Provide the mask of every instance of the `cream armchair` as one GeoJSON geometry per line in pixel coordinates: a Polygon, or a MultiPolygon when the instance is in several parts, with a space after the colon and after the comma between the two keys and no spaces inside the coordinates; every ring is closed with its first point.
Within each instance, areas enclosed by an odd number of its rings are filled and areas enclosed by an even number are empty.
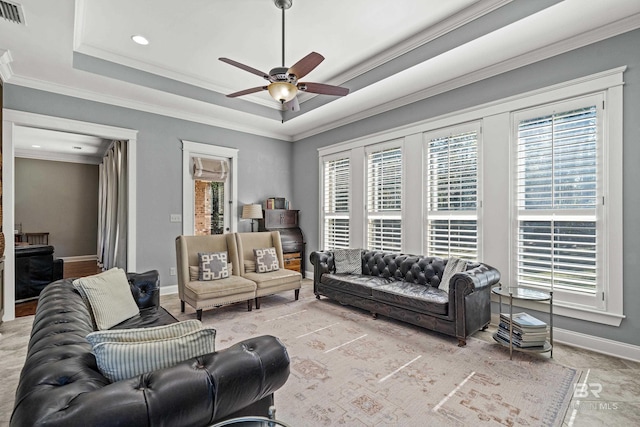
{"type": "Polygon", "coordinates": [[[225,234],[221,235],[193,236],[177,236],[176,245],[178,288],[179,297],[181,302],[181,311],[185,312],[185,301],[196,310],[198,320],[201,320],[203,310],[227,304],[243,301],[247,301],[249,311],[252,311],[253,299],[256,295],[256,283],[241,276],[241,272],[236,241],[234,234],[225,234]],[[204,281],[198,281],[198,269],[199,265],[198,256],[200,252],[204,253],[217,252],[227,252],[227,258],[233,267],[228,278],[204,281]]]}
{"type": "Polygon", "coordinates": [[[241,267],[240,273],[243,277],[256,283],[257,287],[256,294],[256,309],[260,308],[260,297],[277,293],[284,291],[291,290],[295,290],[295,300],[298,300],[302,277],[301,274],[295,271],[284,269],[284,262],[280,235],[278,231],[266,232],[236,233],[239,263],[241,267]],[[275,248],[279,266],[276,271],[262,272],[256,272],[256,259],[254,253],[254,249],[272,248],[271,247],[275,248]]]}

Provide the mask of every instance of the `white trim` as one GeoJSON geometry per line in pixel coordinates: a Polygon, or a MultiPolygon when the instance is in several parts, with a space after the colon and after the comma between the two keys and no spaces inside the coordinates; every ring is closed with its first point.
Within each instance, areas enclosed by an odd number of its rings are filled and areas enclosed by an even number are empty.
{"type": "Polygon", "coordinates": [[[80,256],[60,257],[58,257],[58,259],[62,259],[65,263],[82,262],[91,261],[97,261],[97,255],[84,255],[80,256]]]}
{"type": "MultiPolygon", "coordinates": [[[[128,271],[136,271],[136,219],[137,215],[136,204],[136,190],[137,186],[136,175],[136,152],[137,130],[114,127],[93,123],[13,110],[3,109],[3,154],[2,158],[3,180],[3,230],[13,230],[15,213],[15,173],[14,166],[15,152],[14,148],[15,128],[19,126],[31,127],[98,136],[107,139],[127,140],[129,153],[128,216],[127,265],[128,271]]],[[[6,245],[5,254],[5,283],[15,283],[15,256],[14,245],[6,245]]],[[[3,320],[9,321],[15,319],[15,286],[5,286],[5,312],[3,320]]]]}
{"type": "Polygon", "coordinates": [[[0,49],[0,78],[5,82],[9,80],[13,75],[11,67],[11,63],[13,59],[9,50],[0,49]]]}
{"type": "Polygon", "coordinates": [[[554,338],[554,342],[560,343],[612,356],[637,362],[640,362],[640,346],[625,343],[595,336],[558,328],[553,328],[554,338]]]}
{"type": "Polygon", "coordinates": [[[160,287],[160,294],[161,296],[177,294],[178,292],[178,285],[176,284],[174,285],[164,285],[160,287]]]}
{"type": "Polygon", "coordinates": [[[238,175],[238,149],[213,145],[204,143],[182,140],[182,162],[183,166],[182,177],[183,195],[182,200],[183,210],[182,208],[183,235],[193,235],[194,231],[194,199],[195,201],[193,178],[191,174],[191,157],[195,155],[205,156],[210,156],[224,158],[230,160],[230,170],[229,179],[231,191],[230,197],[229,216],[229,232],[233,233],[237,231],[237,211],[238,189],[237,181],[238,175]]]}
{"type": "Polygon", "coordinates": [[[37,152],[32,150],[22,149],[15,149],[14,152],[15,157],[19,158],[34,159],[38,160],[55,161],[73,163],[99,165],[102,161],[102,157],[98,157],[86,156],[62,153],[48,152],[37,152]]]}

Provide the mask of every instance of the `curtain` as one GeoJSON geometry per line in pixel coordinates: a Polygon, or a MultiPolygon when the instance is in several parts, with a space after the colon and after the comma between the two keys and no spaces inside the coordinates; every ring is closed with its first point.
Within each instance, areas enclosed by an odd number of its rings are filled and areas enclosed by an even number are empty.
{"type": "Polygon", "coordinates": [[[196,180],[214,182],[225,182],[229,173],[229,165],[226,160],[216,159],[212,159],[197,157],[193,157],[193,178],[196,180]]]}
{"type": "Polygon", "coordinates": [[[117,266],[126,270],[127,252],[127,215],[128,211],[127,200],[127,180],[127,141],[114,141],[107,151],[99,168],[99,187],[98,262],[103,271],[117,266]]]}

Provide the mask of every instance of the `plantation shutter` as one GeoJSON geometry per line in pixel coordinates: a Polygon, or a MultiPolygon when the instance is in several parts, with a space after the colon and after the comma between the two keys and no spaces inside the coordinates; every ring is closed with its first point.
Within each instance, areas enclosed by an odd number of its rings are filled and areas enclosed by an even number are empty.
{"type": "Polygon", "coordinates": [[[367,152],[367,207],[368,213],[367,220],[367,249],[372,250],[377,250],[397,252],[401,251],[402,237],[401,216],[402,210],[402,151],[400,147],[393,147],[367,152]]]}
{"type": "Polygon", "coordinates": [[[324,249],[349,248],[349,240],[350,172],[350,159],[348,157],[324,162],[324,192],[323,197],[324,203],[324,249]]]}
{"type": "Polygon", "coordinates": [[[592,294],[596,292],[598,272],[597,217],[599,179],[598,164],[598,138],[597,107],[593,105],[566,111],[519,120],[517,131],[517,174],[516,189],[518,216],[517,253],[517,280],[520,285],[527,285],[592,294]]]}
{"type": "Polygon", "coordinates": [[[425,169],[427,174],[426,185],[427,223],[425,240],[428,255],[446,258],[453,257],[477,260],[478,254],[477,206],[478,202],[478,129],[435,138],[427,138],[427,148],[425,152],[425,169]]]}

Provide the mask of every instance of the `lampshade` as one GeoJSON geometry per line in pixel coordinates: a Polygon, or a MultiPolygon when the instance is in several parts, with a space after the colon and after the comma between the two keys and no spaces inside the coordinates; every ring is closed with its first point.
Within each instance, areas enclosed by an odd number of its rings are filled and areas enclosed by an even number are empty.
{"type": "Polygon", "coordinates": [[[274,99],[283,103],[292,100],[296,96],[297,92],[297,87],[291,83],[285,82],[274,82],[268,85],[268,90],[270,94],[274,99]]]}
{"type": "Polygon", "coordinates": [[[244,205],[242,210],[242,214],[241,219],[263,219],[262,210],[262,206],[259,204],[250,204],[248,205],[244,205]]]}

